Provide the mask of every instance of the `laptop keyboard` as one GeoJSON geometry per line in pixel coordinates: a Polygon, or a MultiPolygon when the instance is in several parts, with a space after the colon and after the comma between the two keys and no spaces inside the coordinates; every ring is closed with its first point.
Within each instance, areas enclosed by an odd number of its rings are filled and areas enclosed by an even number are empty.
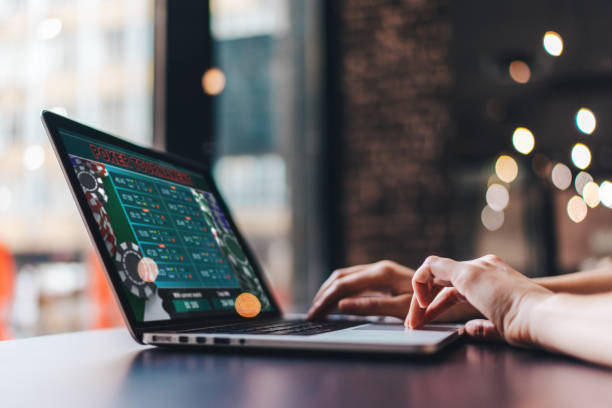
{"type": "Polygon", "coordinates": [[[306,336],[330,332],[363,324],[363,322],[339,321],[326,321],[316,322],[295,320],[281,320],[272,322],[253,324],[241,324],[212,328],[193,330],[202,333],[246,334],[253,335],[295,335],[306,336]]]}

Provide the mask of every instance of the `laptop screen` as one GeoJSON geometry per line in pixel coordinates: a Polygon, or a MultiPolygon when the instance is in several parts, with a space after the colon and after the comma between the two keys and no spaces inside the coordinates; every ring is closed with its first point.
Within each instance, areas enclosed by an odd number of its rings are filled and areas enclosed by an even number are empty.
{"type": "Polygon", "coordinates": [[[270,300],[205,178],[201,175],[160,160],[115,146],[106,144],[60,128],[59,134],[69,155],[73,170],[84,193],[108,252],[116,267],[111,273],[117,273],[129,304],[137,321],[144,322],[211,316],[235,316],[252,317],[272,309],[270,300]]]}

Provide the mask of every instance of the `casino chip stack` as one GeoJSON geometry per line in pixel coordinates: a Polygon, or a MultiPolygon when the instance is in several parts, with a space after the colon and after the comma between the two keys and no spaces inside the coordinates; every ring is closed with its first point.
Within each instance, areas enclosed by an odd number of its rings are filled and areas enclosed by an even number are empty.
{"type": "Polygon", "coordinates": [[[206,209],[204,216],[207,222],[214,227],[213,234],[220,249],[227,257],[229,262],[236,274],[237,281],[242,289],[256,295],[260,301],[264,310],[270,306],[269,301],[246,256],[231,229],[229,223],[223,213],[214,196],[204,191],[203,196],[196,194],[196,200],[202,208],[206,209]]]}
{"type": "Polygon", "coordinates": [[[108,197],[104,187],[102,177],[106,177],[108,174],[104,165],[90,161],[81,159],[74,159],[73,161],[78,180],[84,191],[93,194],[97,200],[101,202],[104,206],[108,201],[108,197]]]}
{"type": "Polygon", "coordinates": [[[87,201],[102,235],[107,249],[112,256],[114,256],[116,251],[116,237],[108,215],[102,204],[97,199],[94,195],[89,192],[85,193],[87,201]]]}
{"type": "Polygon", "coordinates": [[[156,285],[152,282],[147,282],[141,279],[138,273],[138,264],[143,257],[137,244],[130,242],[123,242],[118,246],[115,258],[118,269],[120,278],[130,293],[141,299],[146,299],[152,296],[156,290],[156,285]]]}

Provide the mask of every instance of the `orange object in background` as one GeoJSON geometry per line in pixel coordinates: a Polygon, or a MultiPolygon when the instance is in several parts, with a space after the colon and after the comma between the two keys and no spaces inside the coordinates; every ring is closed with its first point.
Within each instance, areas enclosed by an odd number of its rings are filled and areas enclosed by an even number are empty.
{"type": "Polygon", "coordinates": [[[90,296],[93,303],[94,315],[92,319],[93,328],[105,328],[123,326],[124,322],[120,311],[117,305],[113,294],[106,277],[104,268],[99,258],[95,252],[90,252],[87,258],[87,264],[90,275],[90,296]]]}
{"type": "Polygon", "coordinates": [[[14,258],[9,248],[0,243],[0,340],[4,340],[12,338],[13,336],[9,326],[9,313],[14,293],[14,285],[16,270],[14,258]]]}

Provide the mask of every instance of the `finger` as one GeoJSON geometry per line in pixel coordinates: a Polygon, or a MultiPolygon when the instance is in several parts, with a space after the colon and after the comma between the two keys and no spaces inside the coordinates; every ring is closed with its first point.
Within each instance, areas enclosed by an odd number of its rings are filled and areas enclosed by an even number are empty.
{"type": "Polygon", "coordinates": [[[317,302],[322,294],[327,290],[332,283],[338,279],[353,273],[358,272],[366,268],[372,264],[362,264],[336,270],[337,271],[332,272],[328,278],[321,286],[318,291],[315,295],[313,299],[313,303],[317,302]]]}
{"type": "Polygon", "coordinates": [[[421,307],[418,301],[415,296],[413,296],[411,302],[410,308],[407,316],[406,317],[404,325],[412,329],[416,329],[417,327],[421,327],[422,322],[424,317],[425,309],[421,307]]]}
{"type": "Polygon", "coordinates": [[[307,315],[307,319],[316,319],[324,316],[335,307],[340,299],[357,295],[366,290],[376,289],[386,285],[376,269],[369,268],[367,270],[351,274],[337,280],[329,286],[329,287],[312,306],[307,315]]]}
{"type": "Polygon", "coordinates": [[[436,286],[450,286],[451,277],[455,271],[459,263],[450,259],[431,256],[430,255],[423,264],[415,273],[412,280],[413,290],[421,308],[426,308],[435,297],[435,290],[436,286]]]}
{"type": "Polygon", "coordinates": [[[389,297],[377,296],[379,297],[363,297],[342,299],[338,304],[339,309],[344,313],[348,314],[370,316],[389,316],[401,318],[405,317],[409,309],[412,295],[410,294],[389,297]]]}
{"type": "MultiPolygon", "coordinates": [[[[405,326],[406,326],[412,329],[417,329],[423,326],[427,323],[425,314],[427,309],[420,306],[418,301],[414,295],[413,297],[410,309],[408,314],[405,320],[405,326]]],[[[437,286],[432,289],[432,296],[436,296],[444,288],[440,286],[437,286]]]]}
{"type": "Polygon", "coordinates": [[[465,325],[465,333],[471,337],[476,339],[496,341],[503,341],[503,338],[498,331],[495,326],[490,320],[482,319],[473,319],[475,320],[468,321],[465,325]]]}
{"type": "Polygon", "coordinates": [[[457,289],[453,287],[446,287],[439,293],[429,305],[425,311],[422,325],[426,324],[432,321],[441,314],[450,308],[456,305],[456,304],[466,302],[465,297],[459,293],[457,289]]]}

